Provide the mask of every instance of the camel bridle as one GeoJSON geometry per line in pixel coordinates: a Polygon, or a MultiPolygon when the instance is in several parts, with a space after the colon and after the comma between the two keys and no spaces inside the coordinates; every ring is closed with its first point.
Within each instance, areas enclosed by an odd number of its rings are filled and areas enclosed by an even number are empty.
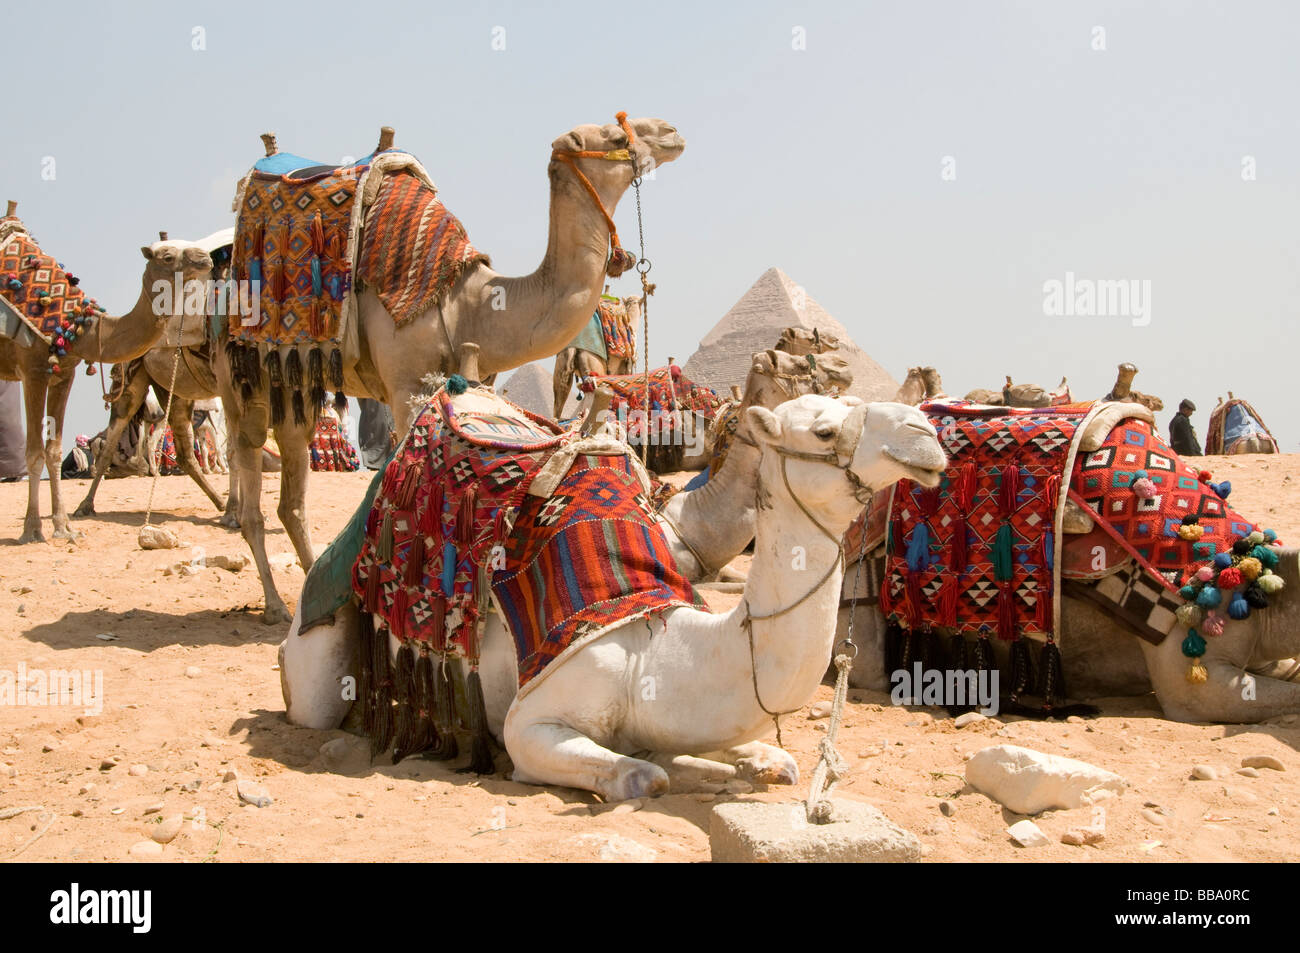
{"type": "Polygon", "coordinates": [[[636,137],[624,111],[619,111],[615,117],[619,125],[628,137],[627,147],[608,150],[553,150],[552,159],[568,166],[592,199],[604,219],[609,233],[611,249],[605,272],[610,277],[619,277],[637,262],[637,257],[622,247],[614,221],[595,187],[578,165],[578,159],[598,159],[608,161],[627,161],[631,163],[634,177],[637,173],[635,157],[632,152],[636,137]]]}

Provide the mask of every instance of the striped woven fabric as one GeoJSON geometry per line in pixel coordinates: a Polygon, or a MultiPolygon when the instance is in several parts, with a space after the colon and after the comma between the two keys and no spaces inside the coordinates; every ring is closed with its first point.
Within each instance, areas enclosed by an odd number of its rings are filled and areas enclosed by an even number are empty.
{"type": "Polygon", "coordinates": [[[634,365],[636,357],[636,344],[634,330],[625,305],[621,300],[602,297],[599,302],[598,312],[608,358],[623,358],[630,366],[634,365]]]}
{"type": "MultiPolygon", "coordinates": [[[[694,413],[705,421],[712,421],[723,403],[720,397],[708,387],[693,383],[675,364],[672,368],[662,367],[650,370],[649,391],[649,413],[653,423],[652,432],[674,430],[677,422],[672,416],[674,411],[684,414],[694,413]]],[[[628,415],[643,408],[645,401],[645,375],[592,375],[581,382],[580,389],[589,393],[601,384],[606,385],[614,392],[609,411],[623,421],[628,421],[628,415]]],[[[640,420],[633,420],[627,423],[629,436],[637,438],[640,432],[640,420]]]]}
{"type": "Polygon", "coordinates": [[[385,176],[374,204],[366,213],[365,228],[357,266],[357,277],[373,288],[399,327],[440,302],[467,267],[490,259],[472,246],[461,223],[450,213],[430,188],[409,172],[398,172],[385,176]]]}
{"type": "MultiPolygon", "coordinates": [[[[78,280],[66,272],[61,264],[43,252],[16,217],[0,220],[0,295],[31,331],[37,332],[50,348],[50,366],[57,369],[59,359],[64,357],[78,336],[88,332],[94,319],[105,314],[103,310],[78,287],[78,280]]],[[[14,323],[15,336],[22,326],[14,323]]],[[[0,321],[0,330],[6,326],[0,321]]]]}

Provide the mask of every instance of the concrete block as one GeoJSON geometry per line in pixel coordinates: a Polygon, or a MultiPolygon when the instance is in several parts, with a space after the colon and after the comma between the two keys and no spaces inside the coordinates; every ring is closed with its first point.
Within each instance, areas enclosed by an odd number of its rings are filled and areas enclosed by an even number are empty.
{"type": "Polygon", "coordinates": [[[914,836],[891,822],[877,809],[864,803],[846,800],[833,800],[834,809],[831,823],[820,825],[807,822],[804,803],[775,804],[752,802],[724,803],[713,809],[710,821],[710,848],[713,862],[912,862],[921,859],[921,845],[914,836]]]}

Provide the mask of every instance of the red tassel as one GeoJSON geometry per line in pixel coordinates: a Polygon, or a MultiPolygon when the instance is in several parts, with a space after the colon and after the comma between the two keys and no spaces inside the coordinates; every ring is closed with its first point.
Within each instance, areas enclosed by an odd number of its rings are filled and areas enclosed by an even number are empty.
{"type": "Polygon", "coordinates": [[[432,598],[431,625],[431,638],[433,650],[440,652],[445,651],[446,645],[446,621],[447,601],[443,595],[437,594],[432,598]]]}
{"type": "Polygon", "coordinates": [[[1016,597],[1013,581],[1001,583],[998,600],[998,638],[1005,641],[1013,641],[1018,637],[1017,628],[1017,612],[1015,602],[1016,597]]]}
{"type": "Polygon", "coordinates": [[[1051,515],[1054,518],[1057,505],[1059,501],[1059,495],[1061,479],[1059,475],[1055,474],[1047,478],[1044,491],[1044,497],[1047,503],[1051,508],[1051,515]]]}
{"type": "Polygon", "coordinates": [[[376,564],[371,566],[365,585],[365,601],[364,610],[376,613],[379,609],[379,596],[381,571],[379,566],[376,564]]]}
{"type": "Polygon", "coordinates": [[[406,585],[419,588],[423,582],[425,559],[425,539],[423,535],[417,532],[409,548],[404,576],[406,585]]]}
{"type": "Polygon", "coordinates": [[[411,509],[421,482],[420,480],[422,468],[422,462],[411,462],[405,469],[397,501],[398,508],[406,510],[411,509]]]}
{"type": "Polygon", "coordinates": [[[1014,464],[1008,464],[1002,470],[999,489],[999,504],[1001,516],[1008,517],[1015,511],[1019,485],[1019,467],[1014,464]]]}
{"type": "Polygon", "coordinates": [[[439,484],[435,484],[426,502],[426,506],[420,511],[418,523],[420,532],[437,540],[440,538],[439,526],[440,522],[437,517],[441,510],[441,488],[439,484]]]}
{"type": "Polygon", "coordinates": [[[390,622],[393,633],[399,640],[405,640],[407,624],[407,616],[409,609],[409,595],[403,586],[399,585],[395,590],[392,600],[390,616],[390,622]]]}
{"type": "Polygon", "coordinates": [[[907,571],[904,576],[907,598],[907,605],[909,621],[909,627],[913,629],[919,628],[922,617],[922,598],[920,576],[918,572],[907,571]]]}
{"type": "Polygon", "coordinates": [[[963,515],[967,515],[973,503],[978,481],[977,473],[975,465],[967,463],[962,465],[957,476],[955,494],[963,515]]]}
{"type": "Polygon", "coordinates": [[[1049,585],[1039,589],[1035,606],[1038,625],[1045,632],[1051,633],[1053,629],[1053,596],[1049,585]]]}
{"type": "Polygon", "coordinates": [[[956,574],[959,578],[966,573],[968,562],[968,528],[964,520],[957,520],[951,542],[951,563],[950,570],[956,574]]]}
{"type": "Polygon", "coordinates": [[[937,486],[929,488],[922,488],[918,496],[918,504],[923,516],[927,519],[934,516],[938,509],[940,501],[940,487],[937,486]]]}
{"type": "Polygon", "coordinates": [[[892,574],[886,571],[882,580],[879,598],[879,606],[883,617],[887,620],[893,611],[893,604],[891,591],[892,587],[892,574]]]}
{"type": "Polygon", "coordinates": [[[476,492],[472,483],[461,498],[457,517],[456,530],[456,541],[463,544],[471,543],[475,534],[474,525],[476,502],[476,492]]]}
{"type": "Polygon", "coordinates": [[[952,577],[944,580],[939,593],[941,624],[945,626],[957,626],[957,605],[960,592],[960,584],[959,577],[952,577]]]}

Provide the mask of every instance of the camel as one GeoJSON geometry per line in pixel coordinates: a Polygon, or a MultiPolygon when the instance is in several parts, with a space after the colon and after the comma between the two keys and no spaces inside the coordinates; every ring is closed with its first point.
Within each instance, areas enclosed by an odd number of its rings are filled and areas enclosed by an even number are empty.
{"type": "MultiPolygon", "coordinates": [[[[343,371],[345,393],[384,401],[393,410],[397,433],[404,436],[412,418],[411,396],[421,393],[426,374],[456,372],[460,344],[479,341],[481,378],[559,353],[591,318],[609,266],[613,211],[634,178],[681,156],[686,143],[673,126],[656,118],[626,119],[614,125],[581,124],[552,143],[549,163],[550,211],[546,252],[539,267],[529,275],[504,277],[482,262],[469,266],[439,304],[399,328],[372,287],[358,293],[359,358],[343,371]]],[[[264,519],[261,512],[261,451],[272,416],[265,387],[245,400],[238,394],[226,348],[220,348],[214,364],[234,446],[232,469],[239,473],[240,526],[254,558],[265,595],[264,623],[287,623],[291,617],[275,587],[265,547],[264,519]]],[[[306,500],[310,442],[314,433],[314,419],[299,424],[289,418],[274,427],[283,465],[278,515],[305,570],[314,562],[306,500]]],[[[268,155],[274,152],[274,137],[267,136],[268,155]]],[[[391,130],[385,130],[386,147],[391,144],[391,130]]]]}
{"type": "Polygon", "coordinates": [[[1281,452],[1277,441],[1271,434],[1257,411],[1249,402],[1235,397],[1232,391],[1228,391],[1227,402],[1221,397],[1216,398],[1216,405],[1211,412],[1206,431],[1205,454],[1275,454],[1281,452]]]}
{"type": "Polygon", "coordinates": [[[799,356],[825,353],[839,348],[840,342],[836,335],[822,332],[817,328],[809,329],[791,326],[784,329],[775,349],[799,356]]]}
{"type": "MultiPolygon", "coordinates": [[[[1300,548],[1277,548],[1279,562],[1274,571],[1283,581],[1284,589],[1270,600],[1270,605],[1242,620],[1226,620],[1222,634],[1206,640],[1206,653],[1200,660],[1209,676],[1202,684],[1188,679],[1189,661],[1180,648],[1189,631],[1186,625],[1176,625],[1158,645],[1140,638],[1096,602],[1071,594],[1068,584],[1060,594],[1061,634],[1059,645],[1071,697],[1082,698],[1130,696],[1154,692],[1166,718],[1184,722],[1256,723],[1300,710],[1300,636],[1300,548]]],[[[885,623],[877,605],[860,602],[853,611],[853,639],[861,648],[850,677],[852,687],[889,692],[889,673],[885,671],[885,623]]],[[[1066,508],[1062,530],[1067,536],[1091,532],[1098,514],[1071,501],[1066,508]]],[[[847,604],[855,592],[860,600],[867,590],[866,569],[857,574],[852,566],[847,570],[840,633],[844,634],[850,611],[847,604]]],[[[1007,644],[991,639],[1004,675],[1010,670],[1007,644]]],[[[1132,563],[1127,559],[1110,567],[1117,572],[1132,563]]]]}
{"type": "MultiPolygon", "coordinates": [[[[867,496],[905,477],[936,486],[946,462],[933,427],[917,409],[889,403],[864,404],[855,398],[806,395],[770,410],[755,406],[746,411],[747,428],[762,448],[758,482],[764,503],[758,514],[754,565],[740,605],[723,615],[682,607],[668,609],[649,627],[641,618],[613,624],[599,637],[576,648],[520,697],[513,639],[499,615],[491,614],[485,628],[480,666],[488,728],[511,756],[514,781],[590,789],[609,802],[663,794],[670,789],[670,777],[708,771],[771,783],[798,783],[798,765],[786,751],[762,742],[778,713],[789,713],[806,704],[819,685],[831,656],[842,568],[841,538],[867,496]],[[806,551],[806,570],[791,573],[789,554],[796,545],[806,551]],[[640,688],[653,683],[653,701],[640,688]]],[[[354,610],[301,636],[293,628],[283,646],[282,683],[289,721],[316,728],[337,728],[351,704],[338,691],[339,679],[350,674],[359,641],[359,618],[354,610]]]]}
{"type": "Polygon", "coordinates": [[[811,371],[803,359],[774,349],[754,354],[752,367],[747,375],[737,429],[723,465],[703,485],[674,494],[661,509],[660,517],[680,572],[693,582],[712,577],[750,544],[754,537],[761,446],[751,431],[748,407],[772,408],[795,397],[835,388],[845,392],[853,383],[846,361],[833,353],[821,355],[811,371]]]}
{"type": "MultiPolygon", "coordinates": [[[[575,377],[584,378],[594,375],[620,375],[634,373],[634,360],[613,356],[606,358],[587,350],[570,345],[557,354],[553,376],[554,415],[557,420],[562,417],[575,377]]],[[[626,310],[635,337],[638,333],[643,301],[642,296],[626,296],[621,299],[626,310]]],[[[598,318],[594,318],[598,326],[598,318]]]]}
{"type": "Polygon", "coordinates": [[[967,393],[965,399],[978,403],[999,406],[1030,408],[1041,408],[1068,401],[1069,391],[1067,379],[1063,376],[1057,390],[1049,391],[1039,385],[1025,384],[1013,384],[1008,374],[1001,392],[978,388],[967,393]]]}
{"type": "MultiPolygon", "coordinates": [[[[29,480],[29,496],[20,543],[44,541],[39,506],[40,475],[43,466],[48,470],[52,508],[54,539],[73,538],[61,496],[62,423],[77,365],[82,361],[114,364],[135,360],[151,350],[173,316],[183,313],[186,295],[171,296],[171,311],[156,306],[155,281],[171,286],[179,279],[184,287],[207,278],[213,265],[210,256],[201,250],[160,242],[140,248],[146,261],[139,297],[130,312],[120,316],[98,315],[75,342],[71,342],[55,373],[49,373],[49,345],[39,338],[22,345],[15,339],[0,337],[0,379],[22,381],[26,408],[26,461],[29,480]]],[[[15,203],[11,202],[8,219],[13,217],[15,203]]]]}
{"type": "Polygon", "coordinates": [[[944,392],[941,378],[937,370],[931,366],[909,368],[905,379],[894,398],[895,402],[916,406],[925,400],[929,400],[941,396],[944,392]]]}
{"type": "Polygon", "coordinates": [[[1118,365],[1116,382],[1103,400],[1108,401],[1127,401],[1141,404],[1155,413],[1164,409],[1163,401],[1159,398],[1132,390],[1131,385],[1138,369],[1133,363],[1125,362],[1118,365]]]}
{"type": "MultiPolygon", "coordinates": [[[[134,416],[151,387],[160,404],[167,407],[167,392],[176,369],[168,422],[172,430],[178,464],[191,477],[218,510],[225,510],[221,522],[232,528],[237,528],[238,504],[236,475],[229,474],[230,494],[224,501],[206,480],[195,450],[193,415],[195,402],[214,399],[219,392],[208,343],[181,346],[179,362],[176,345],[161,343],[138,358],[114,369],[115,385],[110,395],[110,417],[106,444],[113,447],[122,430],[134,416]]],[[[210,253],[233,240],[233,229],[225,229],[197,242],[169,239],[166,232],[161,232],[155,249],[164,244],[181,249],[194,248],[210,253]]],[[[95,515],[94,499],[109,462],[97,460],[86,496],[73,513],[74,518],[95,515]]],[[[172,323],[172,337],[179,341],[184,325],[192,326],[196,318],[192,314],[186,322],[176,318],[172,323]]],[[[214,267],[205,278],[218,279],[226,277],[225,270],[214,267]]],[[[207,317],[196,316],[200,322],[207,317]]]]}

